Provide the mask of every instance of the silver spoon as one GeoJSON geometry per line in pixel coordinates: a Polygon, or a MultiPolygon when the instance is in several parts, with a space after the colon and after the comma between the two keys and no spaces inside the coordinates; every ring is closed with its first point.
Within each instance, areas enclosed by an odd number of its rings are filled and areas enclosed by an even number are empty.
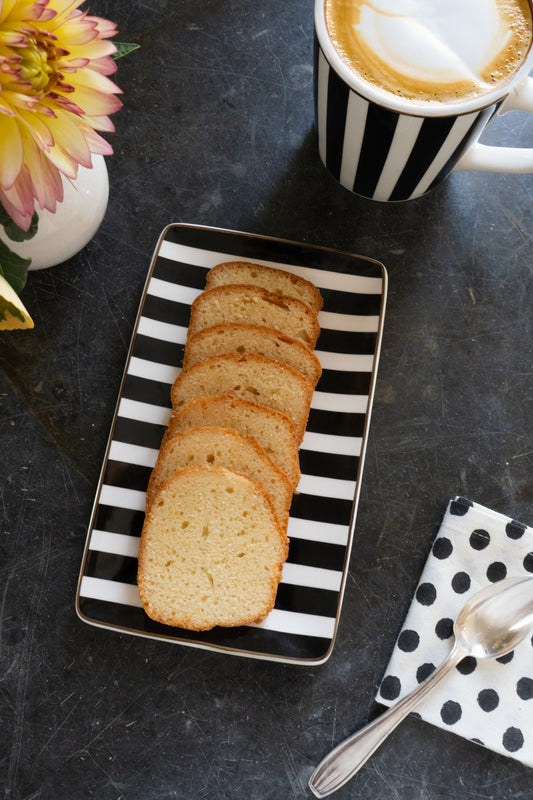
{"type": "Polygon", "coordinates": [[[457,615],[454,625],[455,642],[446,660],[428,678],[385,713],[342,742],[323,759],[311,776],[309,786],[316,797],[323,798],[333,793],[350,780],[396,727],[435,685],[439,681],[465,657],[488,658],[500,657],[513,650],[533,626],[533,577],[521,577],[502,580],[482,590],[470,598],[457,615]]]}

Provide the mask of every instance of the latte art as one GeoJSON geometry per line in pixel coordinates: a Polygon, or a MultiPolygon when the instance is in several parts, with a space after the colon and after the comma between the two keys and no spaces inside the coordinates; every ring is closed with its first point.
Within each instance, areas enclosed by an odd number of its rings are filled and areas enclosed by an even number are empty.
{"type": "Polygon", "coordinates": [[[429,102],[449,102],[484,94],[512,76],[527,55],[532,39],[531,9],[528,0],[325,0],[326,22],[329,36],[343,61],[363,78],[388,91],[407,98],[429,102]]]}

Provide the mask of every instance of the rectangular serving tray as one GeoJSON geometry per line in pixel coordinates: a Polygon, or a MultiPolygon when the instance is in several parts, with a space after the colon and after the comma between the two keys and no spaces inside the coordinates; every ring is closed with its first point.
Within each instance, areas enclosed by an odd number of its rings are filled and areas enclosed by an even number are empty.
{"type": "Polygon", "coordinates": [[[388,276],[383,265],[372,259],[327,248],[246,233],[185,224],[171,224],[162,232],[152,259],[135,326],[89,526],[76,597],[76,613],[85,622],[102,628],[236,655],[309,665],[324,663],[331,653],[338,625],[349,562],[382,335],[388,276]],[[274,609],[263,623],[236,628],[217,628],[201,634],[155,623],[144,612],[137,591],[136,579],[138,546],[144,518],[146,488],[171,411],[170,388],[181,368],[191,303],[204,288],[208,268],[226,260],[246,260],[291,271],[313,282],[320,289],[325,304],[319,315],[321,333],[315,350],[324,370],[314,393],[306,432],[300,450],[302,478],[292,504],[288,529],[290,547],[274,609]]]}

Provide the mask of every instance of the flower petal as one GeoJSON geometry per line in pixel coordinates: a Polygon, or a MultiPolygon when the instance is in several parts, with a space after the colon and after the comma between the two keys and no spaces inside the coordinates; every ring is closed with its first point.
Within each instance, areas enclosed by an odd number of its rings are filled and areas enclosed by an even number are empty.
{"type": "Polygon", "coordinates": [[[0,186],[5,190],[10,189],[13,185],[20,171],[23,161],[23,144],[18,122],[13,117],[3,114],[0,117],[0,140],[2,144],[2,157],[0,160],[0,186]]]}

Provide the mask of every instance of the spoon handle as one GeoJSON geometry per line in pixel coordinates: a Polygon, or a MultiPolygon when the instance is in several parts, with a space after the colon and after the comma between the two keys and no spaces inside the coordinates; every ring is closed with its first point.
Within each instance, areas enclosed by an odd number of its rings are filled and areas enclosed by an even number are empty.
{"type": "Polygon", "coordinates": [[[455,644],[450,653],[443,663],[423,682],[396,704],[370,723],[342,742],[323,759],[313,773],[309,781],[309,787],[317,798],[323,798],[333,793],[350,780],[397,726],[435,685],[455,666],[466,656],[455,644]]]}

